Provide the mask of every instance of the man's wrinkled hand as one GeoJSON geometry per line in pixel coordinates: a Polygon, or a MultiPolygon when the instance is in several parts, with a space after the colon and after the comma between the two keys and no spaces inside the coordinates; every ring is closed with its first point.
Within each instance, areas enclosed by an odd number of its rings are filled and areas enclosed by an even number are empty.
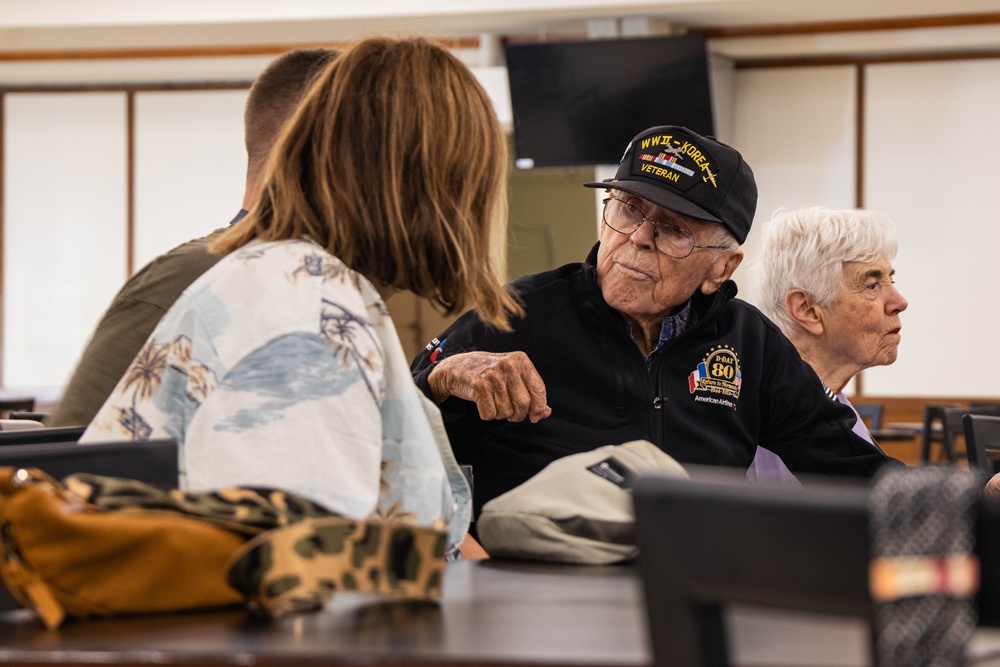
{"type": "Polygon", "coordinates": [[[986,484],[984,491],[985,496],[995,498],[1000,498],[1000,474],[996,474],[986,484]]]}
{"type": "Polygon", "coordinates": [[[505,420],[519,422],[528,417],[534,424],[551,415],[551,408],[547,405],[546,390],[543,381],[527,355],[522,352],[499,353],[481,352],[469,352],[446,357],[439,362],[427,378],[435,400],[439,403],[452,396],[475,402],[482,420],[505,420]]]}

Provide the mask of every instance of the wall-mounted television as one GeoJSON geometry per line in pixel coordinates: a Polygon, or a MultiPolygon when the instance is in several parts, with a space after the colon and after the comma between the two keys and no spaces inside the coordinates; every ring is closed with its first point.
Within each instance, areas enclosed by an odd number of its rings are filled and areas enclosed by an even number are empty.
{"type": "Polygon", "coordinates": [[[617,164],[630,140],[643,129],[658,125],[681,125],[703,134],[714,134],[708,61],[704,36],[697,35],[508,44],[504,46],[510,86],[516,158],[518,167],[617,164]]]}

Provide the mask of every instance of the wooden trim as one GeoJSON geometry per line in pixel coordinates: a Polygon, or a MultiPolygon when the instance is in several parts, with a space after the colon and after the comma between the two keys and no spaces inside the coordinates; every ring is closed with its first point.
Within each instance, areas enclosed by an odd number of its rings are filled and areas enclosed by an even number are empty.
{"type": "MultiPolygon", "coordinates": [[[[855,208],[864,208],[865,202],[865,123],[864,119],[865,101],[865,65],[859,63],[855,68],[855,137],[854,164],[855,172],[855,190],[854,194],[855,208]]],[[[864,369],[855,375],[855,393],[864,395],[864,369]]]]}
{"type": "Polygon", "coordinates": [[[50,84],[0,85],[0,93],[67,93],[84,92],[88,93],[97,92],[186,92],[191,91],[249,89],[252,84],[252,80],[230,80],[224,81],[159,82],[155,83],[105,83],[83,84],[50,84]]]}
{"type": "Polygon", "coordinates": [[[716,39],[754,37],[764,37],[826,33],[859,32],[978,26],[983,25],[1000,24],[1000,12],[974,14],[874,19],[864,19],[837,21],[731,26],[702,27],[692,26],[689,31],[703,33],[706,37],[716,39]]]}
{"type": "Polygon", "coordinates": [[[1000,48],[977,51],[953,51],[888,54],[856,55],[790,56],[783,56],[734,59],[735,67],[741,69],[859,65],[886,64],[989,59],[1000,58],[1000,48]]]}
{"type": "MultiPolygon", "coordinates": [[[[351,42],[314,42],[309,43],[203,46],[181,47],[159,47],[91,49],[0,50],[0,62],[70,60],[147,59],[232,57],[247,56],[277,55],[294,49],[307,48],[328,48],[341,49],[351,42]]],[[[479,49],[479,37],[458,37],[456,38],[428,38],[433,42],[450,49],[479,49]]]]}
{"type": "Polygon", "coordinates": [[[135,91],[127,91],[126,96],[126,279],[131,278],[134,272],[135,264],[135,131],[135,91]]]}
{"type": "Polygon", "coordinates": [[[929,396],[868,396],[861,394],[855,394],[850,397],[851,403],[882,403],[885,407],[884,422],[889,423],[896,422],[913,423],[922,422],[924,405],[931,404],[967,406],[973,403],[980,403],[991,402],[1000,403],[1000,395],[993,397],[951,397],[929,396]]]}
{"type": "MultiPolygon", "coordinates": [[[[837,21],[725,26],[690,26],[687,31],[704,34],[707,38],[718,39],[752,37],[765,37],[832,33],[960,27],[1000,24],[1000,12],[974,14],[837,21]]],[[[350,42],[329,42],[266,44],[207,45],[182,47],[134,47],[91,49],[0,50],[0,61],[90,60],[226,57],[275,55],[297,48],[342,48],[350,42]]],[[[554,33],[541,37],[533,35],[509,35],[504,37],[505,42],[548,41],[586,39],[586,33],[554,33]]],[[[479,37],[457,37],[453,38],[432,38],[433,42],[455,49],[474,49],[479,47],[479,37]]]]}
{"type": "Polygon", "coordinates": [[[6,237],[5,222],[5,166],[6,162],[5,143],[6,126],[5,117],[5,107],[6,97],[0,89],[0,387],[6,386],[5,377],[5,361],[4,357],[5,339],[5,308],[6,304],[5,293],[5,241],[6,237]]]}
{"type": "Polygon", "coordinates": [[[581,41],[591,39],[586,32],[574,32],[572,33],[557,33],[535,34],[515,34],[502,36],[502,44],[542,43],[551,42],[576,41],[581,41]]]}
{"type": "Polygon", "coordinates": [[[864,116],[865,112],[866,74],[866,65],[858,64],[855,69],[856,73],[855,92],[855,208],[865,208],[865,131],[866,125],[864,116]]]}

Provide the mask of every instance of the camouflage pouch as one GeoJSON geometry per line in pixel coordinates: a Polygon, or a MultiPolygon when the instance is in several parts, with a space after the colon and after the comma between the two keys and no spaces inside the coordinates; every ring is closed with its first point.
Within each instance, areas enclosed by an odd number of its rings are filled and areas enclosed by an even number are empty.
{"type": "Polygon", "coordinates": [[[330,516],[333,512],[301,495],[278,489],[259,487],[233,487],[207,492],[192,493],[174,489],[163,489],[138,481],[81,473],[68,476],[63,481],[69,491],[84,501],[102,509],[122,511],[137,510],[161,510],[190,516],[243,534],[254,535],[312,517],[330,516]]]}
{"type": "Polygon", "coordinates": [[[0,468],[0,539],[4,548],[0,568],[5,584],[23,605],[33,608],[48,627],[58,627],[66,615],[80,617],[172,611],[246,603],[254,610],[273,616],[319,608],[339,589],[423,599],[439,598],[446,539],[444,527],[417,527],[403,524],[344,518],[299,495],[275,489],[234,487],[200,494],[161,489],[140,482],[82,474],[69,476],[61,483],[39,471],[0,468]]]}
{"type": "Polygon", "coordinates": [[[434,600],[439,598],[442,584],[447,536],[443,528],[421,527],[395,523],[352,520],[337,515],[321,518],[309,518],[288,526],[263,533],[247,543],[230,563],[228,583],[243,595],[260,611],[271,616],[316,609],[326,604],[337,590],[383,594],[414,599],[434,600]]]}

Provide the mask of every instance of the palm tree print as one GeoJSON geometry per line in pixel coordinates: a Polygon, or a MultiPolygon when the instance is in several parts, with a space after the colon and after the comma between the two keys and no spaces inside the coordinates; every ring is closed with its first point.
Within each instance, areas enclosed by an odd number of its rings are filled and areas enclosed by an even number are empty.
{"type": "Polygon", "coordinates": [[[152,428],[142,417],[135,408],[133,397],[133,407],[120,408],[119,423],[130,436],[132,441],[143,441],[148,440],[152,432],[152,428]]]}
{"type": "Polygon", "coordinates": [[[134,396],[143,399],[151,397],[155,390],[159,388],[162,377],[166,369],[169,351],[167,345],[159,346],[151,341],[145,344],[126,372],[124,379],[123,391],[132,388],[135,392],[134,396]]]}
{"type": "Polygon", "coordinates": [[[371,372],[375,365],[376,359],[372,356],[380,353],[381,347],[369,324],[341,306],[324,298],[321,316],[321,333],[330,345],[340,348],[340,356],[343,363],[347,364],[351,358],[356,360],[371,395],[377,400],[377,393],[371,384],[365,371],[371,372]],[[363,353],[358,347],[357,338],[362,335],[372,343],[367,353],[363,353]]]}
{"type": "Polygon", "coordinates": [[[402,510],[402,500],[397,500],[388,509],[376,508],[375,516],[380,520],[389,523],[414,523],[418,517],[415,512],[402,510]]]}
{"type": "Polygon", "coordinates": [[[349,268],[339,260],[326,257],[321,254],[317,253],[304,256],[301,265],[293,271],[293,275],[303,272],[311,276],[317,277],[321,276],[332,281],[350,282],[356,290],[361,290],[361,275],[349,268]]]}

